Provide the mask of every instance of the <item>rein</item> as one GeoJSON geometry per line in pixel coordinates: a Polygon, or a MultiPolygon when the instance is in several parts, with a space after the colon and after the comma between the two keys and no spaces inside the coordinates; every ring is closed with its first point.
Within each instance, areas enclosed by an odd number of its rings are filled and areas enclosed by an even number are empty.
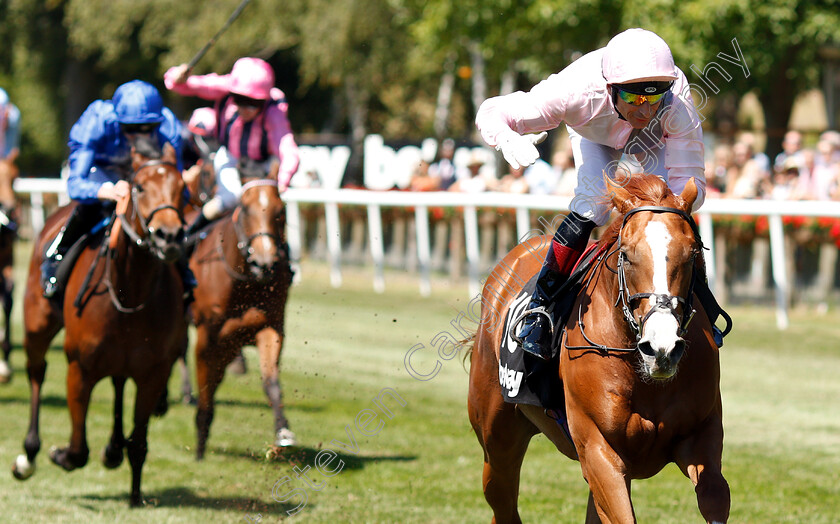
{"type": "MultiPolygon", "coordinates": [[[[170,203],[158,206],[146,217],[138,213],[137,196],[139,190],[133,183],[135,177],[139,171],[145,168],[160,165],[176,167],[173,163],[160,160],[151,160],[144,163],[135,170],[129,178],[132,183],[130,195],[132,206],[132,216],[139,219],[142,232],[150,232],[148,224],[157,212],[167,209],[175,210],[183,226],[184,222],[182,211],[170,203]]],[[[112,303],[117,310],[122,313],[134,313],[143,309],[147,303],[144,302],[134,307],[126,307],[120,302],[111,280],[111,267],[116,240],[116,235],[109,241],[103,242],[103,247],[98,254],[97,259],[105,255],[105,264],[104,281],[112,303]]],[[[162,254],[148,236],[141,236],[135,230],[125,215],[126,205],[118,205],[114,214],[121,228],[135,245],[159,258],[162,254]]],[[[87,286],[83,285],[80,291],[80,297],[87,286]]],[[[94,260],[93,267],[97,266],[94,260]]]]}
{"type": "MultiPolygon", "coordinates": [[[[237,240],[236,246],[245,263],[243,270],[253,261],[253,249],[251,245],[255,239],[264,236],[273,239],[277,248],[281,250],[283,244],[279,235],[271,233],[267,231],[260,231],[249,236],[245,231],[239,219],[242,211],[241,203],[234,211],[231,220],[237,240]]],[[[246,274],[240,273],[228,263],[225,257],[222,242],[222,236],[220,235],[217,245],[217,250],[223,262],[226,272],[233,278],[243,281],[249,280],[250,277],[246,274]]],[[[241,190],[240,197],[247,191],[255,187],[268,186],[278,187],[276,180],[270,179],[258,179],[247,182],[243,185],[241,190]]]]}
{"type": "MultiPolygon", "coordinates": [[[[582,318],[582,304],[578,309],[578,324],[583,337],[589,346],[565,346],[569,350],[594,349],[605,351],[633,352],[638,349],[638,342],[646,322],[655,311],[667,312],[676,317],[679,327],[678,336],[683,337],[687,331],[688,327],[696,312],[693,307],[694,285],[696,275],[695,254],[693,254],[690,262],[692,270],[687,297],[645,292],[630,295],[626,280],[624,255],[620,250],[622,243],[622,232],[629,218],[639,212],[668,213],[676,214],[688,222],[693,231],[696,242],[702,247],[698,228],[692,217],[680,209],[661,206],[641,206],[625,213],[614,249],[598,257],[596,264],[586,281],[584,289],[588,288],[594,276],[600,273],[599,266],[603,264],[606,268],[618,276],[618,295],[613,307],[621,307],[622,313],[626,322],[635,335],[637,343],[634,347],[624,348],[612,347],[596,343],[587,336],[582,318]],[[655,303],[641,321],[637,321],[630,306],[635,302],[646,298],[655,303]],[[614,270],[606,264],[606,260],[617,251],[617,266],[614,270]],[[683,308],[681,319],[678,315],[677,310],[681,304],[683,308]]],[[[566,338],[565,328],[562,337],[566,338]]]]}

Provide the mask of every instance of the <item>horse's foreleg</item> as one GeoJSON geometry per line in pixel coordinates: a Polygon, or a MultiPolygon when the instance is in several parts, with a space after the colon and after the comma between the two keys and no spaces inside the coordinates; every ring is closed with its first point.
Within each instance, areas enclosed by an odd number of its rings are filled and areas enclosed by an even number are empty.
{"type": "MultiPolygon", "coordinates": [[[[635,522],[635,517],[630,495],[630,479],[625,476],[626,466],[617,453],[613,450],[593,425],[588,431],[588,435],[584,438],[576,439],[583,475],[589,484],[597,515],[603,523],[620,523],[635,522]]],[[[581,433],[579,429],[574,431],[575,436],[581,433]]]]}
{"type": "Polygon", "coordinates": [[[190,371],[187,363],[187,359],[189,347],[189,340],[188,331],[184,329],[183,339],[181,343],[181,351],[177,361],[178,363],[181,379],[181,399],[184,404],[195,405],[196,401],[193,396],[190,375],[190,371]]]}
{"type": "Polygon", "coordinates": [[[51,450],[50,457],[53,462],[68,471],[85,466],[88,460],[89,454],[86,438],[86,417],[93,385],[85,376],[78,361],[71,361],[68,366],[67,377],[67,402],[70,413],[72,430],[69,446],[65,448],[58,448],[51,450]]]}
{"type": "Polygon", "coordinates": [[[10,356],[12,350],[11,337],[11,313],[13,305],[14,277],[11,266],[7,266],[2,271],[3,281],[0,290],[0,294],[2,294],[2,302],[4,322],[2,333],[2,344],[3,358],[0,362],[0,383],[7,383],[11,379],[10,356]]]}
{"type": "Polygon", "coordinates": [[[114,469],[120,466],[124,457],[125,439],[123,429],[123,410],[124,388],[126,381],[126,377],[118,377],[114,376],[112,380],[114,391],[113,430],[109,442],[102,452],[102,461],[106,468],[114,469]]]}
{"type": "Polygon", "coordinates": [[[724,523],[728,520],[730,508],[730,490],[727,482],[721,472],[721,464],[723,433],[720,411],[720,405],[716,415],[706,425],[703,430],[682,442],[676,447],[675,461],[682,471],[694,484],[700,512],[705,520],[710,523],[724,523]]]}
{"type": "Polygon", "coordinates": [[[35,458],[41,447],[41,442],[39,434],[39,413],[41,392],[47,365],[44,357],[46,346],[43,352],[33,351],[28,355],[27,372],[30,385],[30,422],[24,442],[25,453],[18,456],[13,466],[12,471],[15,478],[19,480],[28,479],[35,471],[35,458]]]}
{"type": "Polygon", "coordinates": [[[585,524],[602,524],[595,505],[594,496],[591,490],[590,490],[588,498],[586,518],[585,519],[585,524]]]}
{"type": "Polygon", "coordinates": [[[214,415],[214,394],[224,376],[226,362],[216,360],[208,354],[210,350],[217,354],[233,354],[228,348],[222,349],[218,347],[210,348],[208,329],[205,325],[197,328],[196,353],[196,363],[197,383],[199,395],[195,421],[197,434],[196,460],[202,460],[206,449],[206,443],[209,436],[209,431],[214,415]]]}
{"type": "Polygon", "coordinates": [[[259,351],[262,382],[264,391],[273,409],[275,425],[274,429],[275,439],[274,445],[280,447],[291,446],[295,444],[295,436],[289,428],[288,420],[285,416],[281,384],[279,380],[279,364],[283,341],[283,337],[276,329],[268,327],[261,330],[256,336],[256,340],[259,351]]]}
{"type": "Polygon", "coordinates": [[[144,380],[135,379],[137,386],[134,416],[134,427],[126,445],[128,457],[132,472],[132,484],[130,496],[130,507],[139,507],[143,502],[141,488],[142,469],[147,455],[148,447],[147,437],[149,421],[161,394],[165,391],[171,369],[171,360],[168,367],[162,365],[162,370],[144,380]]]}

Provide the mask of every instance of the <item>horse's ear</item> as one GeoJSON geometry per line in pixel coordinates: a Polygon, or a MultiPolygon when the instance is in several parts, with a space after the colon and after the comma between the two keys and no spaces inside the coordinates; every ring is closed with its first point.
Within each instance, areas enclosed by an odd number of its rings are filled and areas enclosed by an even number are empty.
{"type": "Polygon", "coordinates": [[[625,189],[623,185],[615,181],[604,171],[601,172],[604,179],[607,193],[613,204],[618,211],[623,214],[630,210],[634,206],[630,203],[633,198],[631,194],[625,189]]]}
{"type": "Polygon", "coordinates": [[[698,195],[698,190],[694,176],[688,182],[680,194],[680,198],[684,201],[685,205],[685,211],[690,213],[694,203],[698,195]]]}
{"type": "Polygon", "coordinates": [[[169,142],[165,142],[163,147],[162,156],[162,160],[165,162],[175,164],[177,163],[177,160],[175,148],[169,142]]]}

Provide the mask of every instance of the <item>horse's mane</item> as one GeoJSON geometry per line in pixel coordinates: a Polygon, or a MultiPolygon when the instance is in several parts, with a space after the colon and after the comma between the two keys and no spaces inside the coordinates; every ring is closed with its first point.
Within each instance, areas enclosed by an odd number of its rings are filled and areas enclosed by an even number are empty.
{"type": "MultiPolygon", "coordinates": [[[[672,193],[669,187],[660,177],[650,174],[630,175],[622,188],[630,193],[631,197],[629,201],[630,205],[628,210],[644,205],[655,205],[671,207],[680,207],[682,203],[681,199],[672,193]]],[[[604,232],[599,242],[599,248],[607,247],[616,242],[623,221],[624,213],[621,213],[608,227],[604,232]]]]}

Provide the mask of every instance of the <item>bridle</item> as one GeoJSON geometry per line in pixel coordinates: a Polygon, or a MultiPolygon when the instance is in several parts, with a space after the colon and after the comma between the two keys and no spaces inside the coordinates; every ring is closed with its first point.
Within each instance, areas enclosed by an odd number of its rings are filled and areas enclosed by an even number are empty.
{"type": "MultiPolygon", "coordinates": [[[[168,209],[175,210],[183,227],[184,219],[181,210],[172,204],[163,204],[156,207],[146,216],[139,214],[137,198],[139,191],[138,186],[134,184],[135,177],[144,168],[159,165],[169,166],[177,169],[176,164],[156,159],[147,161],[138,167],[129,177],[131,188],[130,197],[132,205],[132,215],[139,219],[141,230],[145,233],[152,233],[148,225],[156,213],[168,209]]],[[[146,303],[144,302],[134,307],[127,307],[122,304],[111,281],[111,266],[113,256],[108,252],[111,250],[110,243],[106,238],[97,254],[97,259],[104,256],[105,260],[104,282],[109,294],[112,303],[116,309],[122,313],[132,313],[140,311],[145,307],[146,303]]],[[[110,222],[113,223],[115,217],[119,219],[121,228],[136,246],[149,252],[158,258],[163,258],[161,249],[151,240],[148,234],[142,236],[136,232],[132,224],[118,205],[110,222]]],[[[95,260],[86,276],[73,305],[78,308],[82,305],[84,294],[87,289],[97,264],[95,260]]]]}
{"type": "MultiPolygon", "coordinates": [[[[282,251],[285,245],[282,240],[281,235],[266,231],[261,231],[248,235],[240,220],[242,213],[242,203],[235,209],[231,219],[237,241],[236,247],[245,262],[245,267],[254,263],[254,250],[252,246],[254,240],[261,237],[267,237],[273,240],[277,249],[282,251]]],[[[247,182],[243,185],[240,195],[240,201],[245,192],[255,187],[268,186],[278,187],[276,180],[268,179],[258,179],[247,182]]],[[[231,277],[241,280],[247,280],[248,277],[236,271],[225,262],[225,268],[231,277]]],[[[224,260],[223,246],[219,242],[217,249],[224,260]]]]}
{"type": "MultiPolygon", "coordinates": [[[[152,233],[148,225],[156,213],[169,209],[175,211],[183,227],[185,223],[182,210],[171,204],[163,204],[156,207],[145,217],[138,212],[137,196],[139,192],[138,186],[134,184],[134,179],[139,171],[145,168],[160,165],[169,166],[177,169],[176,165],[172,163],[159,160],[151,160],[144,163],[133,172],[129,180],[131,183],[131,189],[130,196],[132,204],[132,214],[139,219],[141,231],[145,233],[152,233]]],[[[150,235],[146,234],[142,236],[134,230],[133,223],[128,220],[124,213],[116,212],[116,216],[120,219],[121,228],[129,237],[135,245],[147,250],[156,256],[161,257],[162,253],[155,243],[150,239],[150,235]]]]}
{"type": "MultiPolygon", "coordinates": [[[[693,307],[694,285],[696,274],[695,258],[700,249],[693,251],[690,261],[692,272],[686,297],[648,292],[636,293],[630,296],[625,273],[626,261],[623,253],[620,249],[622,244],[622,232],[629,218],[640,212],[673,213],[686,220],[692,229],[695,241],[702,250],[702,243],[697,226],[692,217],[680,209],[662,206],[642,206],[631,210],[624,215],[615,246],[611,251],[600,256],[596,265],[596,269],[591,272],[586,287],[597,272],[597,265],[603,264],[609,270],[617,275],[618,283],[618,295],[613,307],[621,307],[623,317],[635,335],[637,343],[641,338],[645,324],[654,312],[665,312],[674,316],[678,324],[678,336],[682,337],[686,334],[688,327],[696,312],[693,307]],[[652,299],[653,306],[640,321],[633,314],[634,304],[643,299],[652,299]],[[612,254],[617,252],[616,269],[610,268],[605,262],[612,254]],[[678,315],[678,309],[682,305],[682,315],[678,315]]],[[[628,348],[611,347],[595,343],[585,333],[581,307],[579,311],[578,323],[583,337],[591,345],[587,346],[565,346],[569,349],[598,349],[604,351],[635,351],[639,346],[628,348]]]]}

